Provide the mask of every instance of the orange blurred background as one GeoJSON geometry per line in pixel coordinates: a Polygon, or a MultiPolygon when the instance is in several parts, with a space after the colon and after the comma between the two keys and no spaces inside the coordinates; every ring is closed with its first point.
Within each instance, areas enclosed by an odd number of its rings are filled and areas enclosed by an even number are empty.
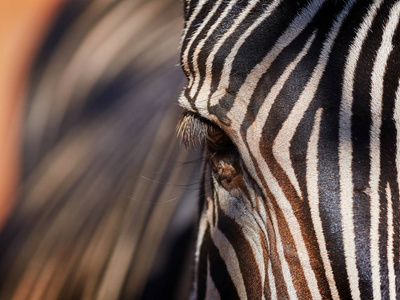
{"type": "Polygon", "coordinates": [[[59,8],[65,0],[14,0],[12,1],[3,1],[0,5],[0,107],[0,144],[2,148],[0,159],[0,227],[8,215],[15,200],[15,195],[19,177],[20,146],[23,99],[25,94],[29,70],[36,52],[59,8]]]}
{"type": "Polygon", "coordinates": [[[195,224],[201,160],[199,154],[184,151],[175,137],[175,125],[180,112],[176,99],[186,81],[179,67],[179,41],[183,24],[181,0],[14,0],[1,2],[0,7],[0,299],[74,299],[187,299],[190,287],[195,224]]]}

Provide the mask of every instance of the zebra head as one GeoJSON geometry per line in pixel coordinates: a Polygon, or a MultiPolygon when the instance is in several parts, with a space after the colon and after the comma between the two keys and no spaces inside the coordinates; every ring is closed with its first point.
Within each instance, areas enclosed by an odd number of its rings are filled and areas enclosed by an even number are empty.
{"type": "Polygon", "coordinates": [[[400,290],[399,215],[400,150],[396,142],[400,139],[400,87],[399,83],[400,57],[400,2],[379,0],[342,1],[304,0],[243,1],[239,0],[186,0],[185,5],[185,26],[180,60],[188,82],[179,102],[186,110],[177,129],[186,145],[204,142],[206,161],[197,246],[194,291],[194,298],[249,299],[373,299],[394,299],[400,290]]]}

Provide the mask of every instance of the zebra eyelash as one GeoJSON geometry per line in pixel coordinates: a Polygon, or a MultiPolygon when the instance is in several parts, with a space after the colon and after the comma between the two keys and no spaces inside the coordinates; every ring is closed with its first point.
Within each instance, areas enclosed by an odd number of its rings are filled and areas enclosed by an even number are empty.
{"type": "Polygon", "coordinates": [[[203,146],[206,140],[208,135],[218,130],[217,126],[213,124],[209,121],[190,111],[185,111],[181,116],[178,122],[176,129],[178,137],[187,149],[195,149],[199,146],[203,146]]]}

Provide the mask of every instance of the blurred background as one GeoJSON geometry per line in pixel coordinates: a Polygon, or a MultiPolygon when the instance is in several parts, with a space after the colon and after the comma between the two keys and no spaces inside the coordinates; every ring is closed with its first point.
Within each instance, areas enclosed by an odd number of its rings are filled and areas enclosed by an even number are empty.
{"type": "Polygon", "coordinates": [[[201,162],[199,154],[186,151],[175,137],[175,128],[180,111],[176,101],[185,82],[179,64],[179,45],[183,22],[181,0],[5,0],[0,2],[0,208],[0,299],[188,299],[191,282],[192,262],[201,162]]]}

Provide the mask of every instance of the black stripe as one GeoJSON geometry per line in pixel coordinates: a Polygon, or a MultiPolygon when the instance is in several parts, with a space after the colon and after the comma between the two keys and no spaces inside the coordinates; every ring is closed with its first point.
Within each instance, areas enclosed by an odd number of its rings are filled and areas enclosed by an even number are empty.
{"type": "Polygon", "coordinates": [[[240,299],[237,292],[236,288],[233,283],[227,269],[226,264],[221,257],[219,251],[211,239],[209,241],[209,252],[210,274],[212,279],[220,295],[221,300],[225,299],[230,300],[240,299]]]}
{"type": "Polygon", "coordinates": [[[261,299],[262,293],[262,285],[260,272],[252,249],[242,229],[234,220],[227,215],[219,207],[218,216],[218,227],[224,234],[234,248],[239,261],[240,268],[242,273],[248,299],[261,299]]]}
{"type": "MultiPolygon", "coordinates": [[[[387,253],[388,243],[388,212],[387,208],[389,200],[393,204],[393,196],[397,195],[396,149],[397,133],[393,116],[400,64],[399,58],[399,45],[395,43],[399,41],[400,27],[398,24],[396,34],[392,42],[393,46],[396,47],[388,58],[387,67],[384,78],[381,137],[381,175],[379,187],[380,187],[380,206],[381,210],[380,214],[379,237],[380,259],[380,268],[382,295],[383,299],[389,298],[389,270],[387,253]],[[388,182],[392,193],[392,199],[387,199],[386,194],[386,188],[388,182]]],[[[390,11],[383,11],[382,15],[387,16],[390,11]]],[[[398,206],[392,206],[394,212],[398,206]]],[[[383,22],[388,21],[385,17],[383,22]]]]}

